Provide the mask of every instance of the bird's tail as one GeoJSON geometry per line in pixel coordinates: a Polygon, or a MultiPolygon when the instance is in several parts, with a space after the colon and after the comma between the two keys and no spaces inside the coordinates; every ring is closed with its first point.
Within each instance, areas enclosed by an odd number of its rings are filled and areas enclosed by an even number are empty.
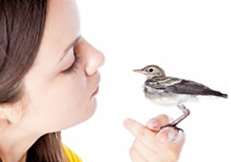
{"type": "Polygon", "coordinates": [[[208,95],[213,95],[219,97],[228,98],[228,95],[220,92],[219,91],[215,91],[210,89],[207,91],[208,95]]]}
{"type": "Polygon", "coordinates": [[[227,100],[228,96],[227,94],[222,94],[221,92],[221,97],[226,98],[227,100]]]}

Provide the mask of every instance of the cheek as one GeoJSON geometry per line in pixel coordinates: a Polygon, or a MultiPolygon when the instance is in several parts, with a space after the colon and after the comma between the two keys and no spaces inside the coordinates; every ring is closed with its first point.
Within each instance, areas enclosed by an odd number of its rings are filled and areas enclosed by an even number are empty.
{"type": "Polygon", "coordinates": [[[62,84],[59,83],[51,85],[49,93],[47,93],[47,97],[46,102],[49,103],[49,107],[55,108],[52,110],[55,116],[66,121],[67,119],[70,120],[76,120],[80,118],[84,113],[86,111],[89,100],[89,98],[86,81],[83,79],[74,79],[67,81],[62,84]]]}
{"type": "Polygon", "coordinates": [[[65,77],[54,80],[50,84],[39,86],[34,85],[33,91],[29,92],[29,96],[30,95],[33,114],[31,118],[36,121],[38,126],[47,125],[45,129],[49,131],[53,129],[54,130],[60,130],[72,126],[81,122],[87,119],[93,114],[92,107],[95,107],[95,102],[96,101],[92,102],[90,97],[86,78],[82,76],[76,76],[74,77],[65,77]]]}
{"type": "Polygon", "coordinates": [[[51,87],[50,93],[48,93],[49,97],[50,98],[52,99],[54,104],[56,104],[56,102],[59,102],[59,104],[68,106],[75,105],[75,107],[86,100],[87,92],[87,86],[85,81],[73,80],[74,81],[67,82],[63,84],[57,84],[57,86],[51,87]],[[58,99],[60,100],[57,100],[58,99]]]}

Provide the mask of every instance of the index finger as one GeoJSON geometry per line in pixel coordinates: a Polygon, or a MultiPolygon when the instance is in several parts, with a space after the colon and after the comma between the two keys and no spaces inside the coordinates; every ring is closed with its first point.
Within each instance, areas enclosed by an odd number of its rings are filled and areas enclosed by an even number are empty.
{"type": "MultiPolygon", "coordinates": [[[[132,119],[128,118],[124,121],[124,125],[128,130],[131,133],[135,136],[136,140],[138,140],[142,143],[151,148],[153,148],[157,146],[157,145],[162,146],[164,145],[170,147],[178,147],[184,143],[184,136],[179,136],[179,140],[176,140],[176,141],[172,143],[173,142],[163,142],[159,140],[160,136],[164,135],[164,136],[168,136],[171,135],[172,132],[165,132],[163,129],[163,134],[161,135],[157,135],[157,134],[158,133],[154,132],[141,124],[132,119]]],[[[170,130],[172,129],[167,129],[170,130]]]]}
{"type": "Polygon", "coordinates": [[[128,118],[124,120],[124,125],[128,130],[129,132],[135,136],[135,138],[146,145],[149,145],[150,146],[157,143],[156,133],[150,130],[141,124],[132,119],[128,118]]]}
{"type": "Polygon", "coordinates": [[[160,127],[167,124],[169,124],[169,117],[167,115],[161,114],[163,115],[160,115],[156,117],[149,120],[146,125],[147,127],[148,128],[153,131],[158,131],[162,128],[160,127]]]}

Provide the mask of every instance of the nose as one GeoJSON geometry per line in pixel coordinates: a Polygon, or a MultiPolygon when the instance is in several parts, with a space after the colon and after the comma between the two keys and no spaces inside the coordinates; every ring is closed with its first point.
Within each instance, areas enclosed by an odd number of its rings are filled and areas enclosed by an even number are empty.
{"type": "Polygon", "coordinates": [[[86,64],[85,68],[86,74],[90,76],[91,75],[92,75],[97,72],[98,68],[102,66],[104,63],[105,59],[104,55],[100,51],[95,48],[90,44],[86,41],[85,42],[85,47],[86,51],[85,55],[86,59],[86,64]]]}

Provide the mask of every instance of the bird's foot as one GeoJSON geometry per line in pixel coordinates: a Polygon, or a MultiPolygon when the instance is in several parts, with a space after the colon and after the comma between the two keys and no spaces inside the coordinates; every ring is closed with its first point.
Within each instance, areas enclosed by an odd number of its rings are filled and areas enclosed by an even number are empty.
{"type": "Polygon", "coordinates": [[[166,125],[162,126],[160,130],[167,127],[170,127],[178,131],[179,133],[179,131],[183,132],[185,131],[181,128],[177,127],[178,124],[182,121],[188,116],[190,115],[190,111],[182,104],[179,104],[178,107],[182,110],[184,114],[182,115],[178,118],[170,123],[166,125]]]}
{"type": "Polygon", "coordinates": [[[161,127],[159,131],[163,129],[163,128],[170,127],[179,132],[180,131],[184,132],[185,131],[181,128],[177,127],[177,124],[170,124],[172,123],[165,125],[161,127]]]}

